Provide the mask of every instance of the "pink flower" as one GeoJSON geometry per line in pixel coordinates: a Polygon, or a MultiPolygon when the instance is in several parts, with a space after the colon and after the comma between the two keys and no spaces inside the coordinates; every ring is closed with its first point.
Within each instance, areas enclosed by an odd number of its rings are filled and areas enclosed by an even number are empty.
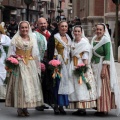
{"type": "Polygon", "coordinates": [[[9,57],[7,60],[14,64],[18,65],[18,63],[19,63],[17,59],[12,57],[9,57]]]}
{"type": "Polygon", "coordinates": [[[43,63],[39,63],[40,67],[42,72],[46,71],[44,70],[46,69],[44,64],[43,63]]]}
{"type": "Polygon", "coordinates": [[[86,65],[83,63],[79,64],[78,63],[77,67],[82,67],[86,65]]]}
{"type": "Polygon", "coordinates": [[[48,63],[51,65],[55,67],[56,67],[62,64],[61,63],[59,60],[52,60],[48,63]]]}

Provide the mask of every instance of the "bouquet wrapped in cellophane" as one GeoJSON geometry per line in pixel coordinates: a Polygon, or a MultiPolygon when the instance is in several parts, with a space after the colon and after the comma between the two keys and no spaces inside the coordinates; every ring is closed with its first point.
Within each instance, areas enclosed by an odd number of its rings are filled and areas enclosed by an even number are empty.
{"type": "Polygon", "coordinates": [[[5,62],[6,66],[6,70],[9,72],[12,72],[15,73],[13,72],[15,68],[19,65],[19,63],[17,59],[17,56],[13,56],[15,55],[8,57],[5,62]]]}
{"type": "Polygon", "coordinates": [[[49,63],[49,68],[52,72],[52,77],[54,80],[54,84],[53,82],[54,86],[56,82],[55,79],[57,77],[60,79],[62,76],[60,72],[61,70],[61,62],[58,60],[51,60],[49,63]]]}
{"type": "Polygon", "coordinates": [[[86,79],[85,74],[87,72],[88,68],[85,64],[81,63],[83,64],[79,64],[75,67],[74,74],[79,77],[78,84],[82,84],[83,81],[85,83],[88,90],[91,90],[91,87],[89,83],[86,79]]]}

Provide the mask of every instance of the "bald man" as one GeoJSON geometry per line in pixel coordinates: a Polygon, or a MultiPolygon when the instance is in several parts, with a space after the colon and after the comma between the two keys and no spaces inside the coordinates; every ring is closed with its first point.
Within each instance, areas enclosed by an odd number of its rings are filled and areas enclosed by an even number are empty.
{"type": "MultiPolygon", "coordinates": [[[[49,81],[48,72],[48,66],[49,66],[48,64],[46,51],[47,49],[47,42],[50,36],[50,33],[47,29],[48,24],[45,18],[41,17],[42,18],[39,18],[37,23],[38,27],[35,32],[35,33],[37,37],[38,45],[40,52],[41,62],[43,62],[44,63],[46,67],[46,71],[44,72],[44,76],[42,78],[42,88],[43,92],[44,102],[50,105],[53,103],[52,91],[52,87],[50,87],[50,84],[52,84],[50,80],[49,81]]],[[[47,107],[44,105],[45,106],[40,106],[36,107],[36,110],[40,111],[44,111],[42,110],[49,108],[47,107]]]]}
{"type": "Polygon", "coordinates": [[[47,29],[48,25],[47,20],[44,18],[42,17],[38,19],[38,24],[37,22],[38,28],[36,31],[40,33],[45,36],[47,41],[48,41],[49,38],[51,34],[50,33],[47,29]]]}

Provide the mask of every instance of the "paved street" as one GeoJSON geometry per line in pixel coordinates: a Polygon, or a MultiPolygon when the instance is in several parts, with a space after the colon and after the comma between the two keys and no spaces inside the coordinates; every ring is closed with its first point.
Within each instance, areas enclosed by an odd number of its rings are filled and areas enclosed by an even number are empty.
{"type": "MultiPolygon", "coordinates": [[[[87,110],[87,115],[83,117],[84,116],[78,117],[80,116],[73,116],[72,114],[73,110],[67,110],[67,115],[54,115],[54,114],[53,110],[49,109],[50,110],[41,111],[41,112],[34,110],[36,109],[31,109],[29,110],[30,114],[30,117],[23,117],[25,118],[21,117],[23,118],[17,116],[17,113],[15,108],[11,108],[5,107],[4,102],[1,102],[0,105],[0,120],[16,120],[20,119],[25,120],[87,120],[85,119],[94,120],[118,120],[120,119],[120,115],[119,117],[116,117],[115,112],[115,110],[112,110],[109,114],[109,116],[105,117],[98,117],[94,116],[94,114],[95,110],[89,109],[91,110],[87,110]]],[[[119,73],[120,67],[120,63],[116,63],[116,67],[119,80],[120,81],[120,71],[119,73]]],[[[120,86],[120,82],[119,83],[120,86]]]]}
{"type": "Polygon", "coordinates": [[[67,115],[54,115],[53,111],[51,110],[45,110],[44,112],[40,112],[33,109],[28,111],[30,112],[30,117],[18,117],[16,111],[16,109],[12,108],[8,108],[4,107],[4,103],[0,103],[0,109],[1,107],[0,114],[0,120],[16,120],[20,119],[25,120],[81,120],[79,119],[84,120],[88,119],[91,120],[98,120],[102,119],[103,120],[119,120],[120,118],[120,117],[116,117],[115,112],[115,110],[111,111],[109,114],[109,116],[105,117],[97,117],[93,115],[95,111],[93,110],[87,110],[87,115],[83,117],[84,116],[78,117],[80,116],[75,116],[71,115],[71,114],[73,110],[69,111],[67,109],[67,115]]]}

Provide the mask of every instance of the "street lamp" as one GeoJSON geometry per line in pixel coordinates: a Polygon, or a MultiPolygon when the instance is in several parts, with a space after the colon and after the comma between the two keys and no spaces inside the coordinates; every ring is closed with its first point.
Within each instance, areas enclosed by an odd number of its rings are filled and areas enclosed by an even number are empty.
{"type": "Polygon", "coordinates": [[[1,17],[2,19],[1,15],[2,16],[1,13],[1,12],[3,5],[2,7],[1,2],[4,0],[0,0],[0,8],[1,6],[0,13],[0,23],[1,21],[1,17]]]}
{"type": "Polygon", "coordinates": [[[29,21],[29,5],[34,1],[32,0],[24,0],[25,5],[26,3],[27,9],[27,21],[29,21]]]}
{"type": "Polygon", "coordinates": [[[118,12],[119,8],[120,0],[112,0],[113,2],[116,6],[116,17],[115,30],[115,60],[118,60],[118,12]]]}
{"type": "MultiPolygon", "coordinates": [[[[61,6],[62,0],[59,0],[60,6],[60,10],[61,10],[61,6]]],[[[61,12],[60,13],[60,22],[61,20],[61,12]]]]}

